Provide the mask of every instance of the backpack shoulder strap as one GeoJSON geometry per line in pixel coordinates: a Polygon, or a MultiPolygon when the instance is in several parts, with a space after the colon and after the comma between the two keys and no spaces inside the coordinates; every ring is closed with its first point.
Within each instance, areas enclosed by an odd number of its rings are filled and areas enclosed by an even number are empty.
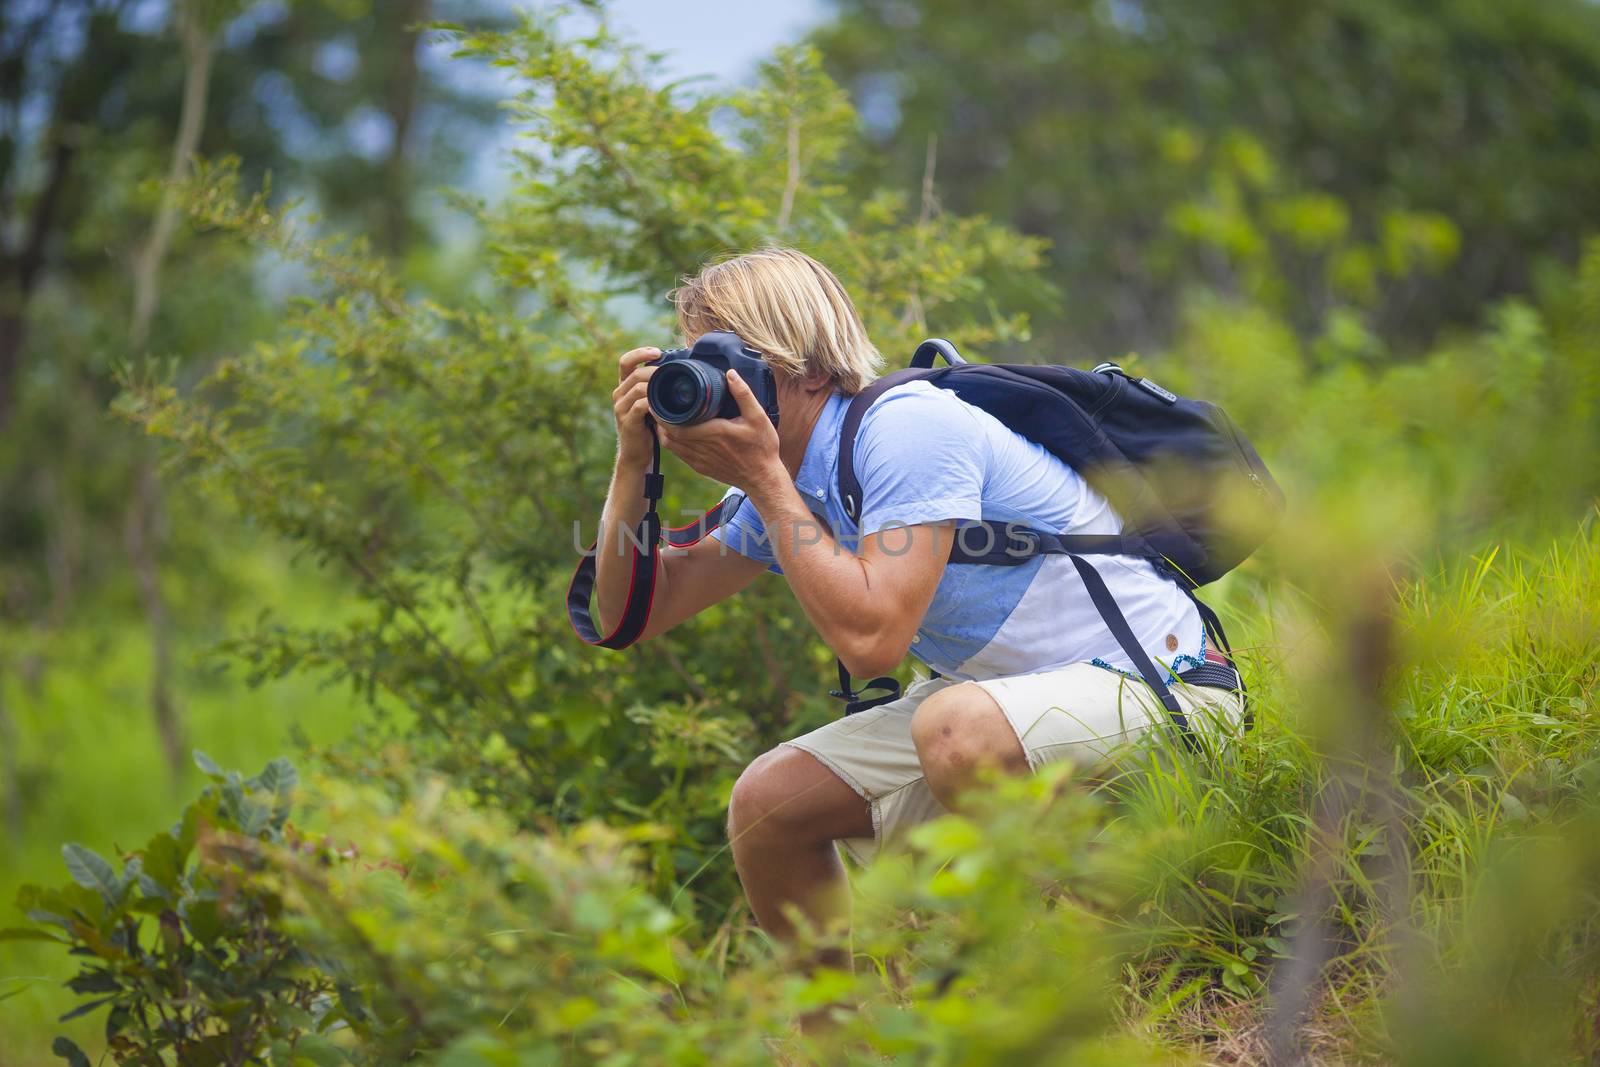
{"type": "Polygon", "coordinates": [[[845,514],[854,522],[859,521],[861,510],[861,488],[853,466],[854,446],[861,422],[871,405],[888,390],[910,381],[928,377],[936,373],[927,369],[912,367],[893,372],[877,379],[851,398],[842,423],[838,464],[838,487],[845,514]]]}
{"type": "Polygon", "coordinates": [[[861,491],[853,466],[854,445],[860,424],[868,408],[886,391],[908,381],[929,376],[936,360],[941,358],[951,367],[965,365],[966,361],[950,341],[939,337],[923,341],[914,353],[909,367],[886,375],[874,381],[852,399],[842,424],[838,474],[838,485],[845,512],[852,521],[859,521],[861,505],[861,491]]]}

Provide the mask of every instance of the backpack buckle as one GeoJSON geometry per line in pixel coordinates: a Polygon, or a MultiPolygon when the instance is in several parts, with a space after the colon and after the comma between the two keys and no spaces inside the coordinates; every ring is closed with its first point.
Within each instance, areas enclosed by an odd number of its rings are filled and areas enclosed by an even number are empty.
{"type": "Polygon", "coordinates": [[[1016,529],[1008,526],[1005,530],[1006,544],[1004,551],[1008,556],[1025,558],[1039,554],[1040,538],[1036,532],[1026,529],[1016,529]]]}

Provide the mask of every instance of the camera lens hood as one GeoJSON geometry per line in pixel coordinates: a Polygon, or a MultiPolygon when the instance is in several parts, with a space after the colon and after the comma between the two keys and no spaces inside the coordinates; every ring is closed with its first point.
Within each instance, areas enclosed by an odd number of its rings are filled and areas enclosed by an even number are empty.
{"type": "Polygon", "coordinates": [[[716,369],[698,360],[686,359],[660,364],[648,383],[647,396],[652,415],[660,422],[671,425],[690,425],[710,419],[721,407],[726,393],[726,382],[716,369]]]}

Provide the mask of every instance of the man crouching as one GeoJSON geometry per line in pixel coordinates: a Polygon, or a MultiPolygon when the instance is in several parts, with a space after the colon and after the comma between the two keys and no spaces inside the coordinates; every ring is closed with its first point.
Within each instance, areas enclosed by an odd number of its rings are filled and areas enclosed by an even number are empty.
{"type": "MultiPolygon", "coordinates": [[[[1068,557],[1039,556],[1015,566],[947,565],[954,530],[963,522],[987,520],[1070,534],[1118,534],[1123,521],[1074,469],[984,411],[925,381],[889,388],[867,411],[856,434],[854,464],[862,491],[858,522],[848,517],[837,488],[841,425],[849,400],[875,378],[880,360],[845,289],[825,266],[795,250],[773,247],[710,265],[674,292],[681,331],[688,341],[712,331],[730,331],[764,359],[776,378],[777,426],[736,372],[725,376],[740,415],[659,429],[662,444],[699,473],[723,483],[742,501],[710,539],[658,558],[654,601],[641,640],[660,634],[769,572],[784,576],[821,638],[856,677],[887,674],[909,653],[929,669],[897,698],[783,743],[750,763],[731,792],[729,831],[735,863],[752,910],[764,929],[782,940],[794,934],[785,910],[791,906],[822,927],[847,914],[848,893],[837,845],[864,863],[915,825],[947,811],[985,768],[1019,774],[1059,759],[1094,762],[1165,721],[1166,713],[1105,625],[1068,557]]],[[[1138,556],[1099,556],[1093,563],[1147,654],[1171,673],[1168,684],[1189,718],[1238,720],[1241,698],[1231,690],[1182,685],[1176,673],[1208,658],[1203,621],[1185,592],[1138,556]]],[[[630,564],[620,549],[645,512],[643,486],[653,456],[647,390],[660,350],[640,347],[621,356],[614,402],[619,451],[601,522],[596,589],[599,618],[618,620],[629,597],[630,564]]]]}

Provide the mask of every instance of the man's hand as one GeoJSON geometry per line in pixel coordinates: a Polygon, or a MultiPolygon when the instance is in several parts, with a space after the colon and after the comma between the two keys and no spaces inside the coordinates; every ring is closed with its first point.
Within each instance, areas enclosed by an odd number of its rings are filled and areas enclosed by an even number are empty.
{"type": "Polygon", "coordinates": [[[618,464],[623,467],[637,467],[648,463],[652,454],[652,442],[649,430],[644,421],[649,413],[647,394],[648,383],[657,368],[645,364],[660,357],[661,351],[653,346],[632,349],[619,358],[619,384],[613,392],[614,414],[618,435],[618,464]]]}
{"type": "MultiPolygon", "coordinates": [[[[660,357],[658,348],[644,346],[625,353],[619,360],[619,384],[612,394],[618,437],[617,463],[601,520],[598,549],[595,618],[602,630],[609,630],[625,609],[632,578],[631,556],[618,550],[644,515],[643,477],[652,455],[652,437],[644,421],[648,415],[647,386],[656,368],[645,364],[660,357]]],[[[761,563],[724,550],[721,543],[708,537],[685,552],[663,553],[657,557],[656,584],[648,623],[640,638],[641,642],[667,630],[706,607],[734,595],[765,571],[761,563]]],[[[757,411],[770,432],[770,424],[758,406],[757,411]]],[[[726,426],[730,420],[716,420],[726,426]]]]}
{"type": "Polygon", "coordinates": [[[736,486],[749,492],[756,486],[776,479],[781,484],[790,480],[779,456],[779,436],[769,417],[742,378],[731,369],[725,375],[729,392],[739,406],[740,415],[734,419],[715,418],[689,426],[658,425],[663,444],[695,471],[717,482],[736,486]]]}

